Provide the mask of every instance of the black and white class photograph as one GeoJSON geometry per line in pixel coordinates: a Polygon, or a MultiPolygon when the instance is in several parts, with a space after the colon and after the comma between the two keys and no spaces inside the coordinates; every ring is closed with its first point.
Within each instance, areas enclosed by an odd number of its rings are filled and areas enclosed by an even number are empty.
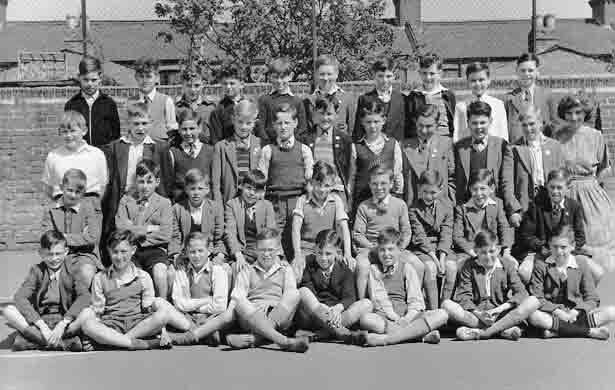
{"type": "Polygon", "coordinates": [[[469,390],[612,390],[615,386],[615,74],[615,0],[0,0],[0,390],[204,390],[365,390],[382,389],[469,390]]]}

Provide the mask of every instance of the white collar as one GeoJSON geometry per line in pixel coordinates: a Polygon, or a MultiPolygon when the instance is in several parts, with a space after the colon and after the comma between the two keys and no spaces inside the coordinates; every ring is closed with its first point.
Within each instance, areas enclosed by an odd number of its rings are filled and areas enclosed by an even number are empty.
{"type": "Polygon", "coordinates": [[[497,202],[493,199],[490,197],[488,197],[484,205],[481,207],[475,204],[475,203],[471,198],[466,204],[466,205],[476,209],[483,209],[490,205],[497,205],[497,202]]]}
{"type": "Polygon", "coordinates": [[[318,95],[318,94],[322,95],[327,96],[335,94],[339,92],[344,92],[344,90],[336,83],[330,91],[324,91],[319,88],[317,88],[314,90],[314,94],[318,95]]]}
{"type": "Polygon", "coordinates": [[[288,148],[292,148],[295,144],[295,138],[293,134],[288,140],[284,141],[282,141],[278,138],[276,138],[276,143],[278,146],[282,146],[288,148]]]}
{"type": "MultiPolygon", "coordinates": [[[[487,270],[485,269],[486,274],[490,275],[494,273],[496,269],[500,268],[501,270],[503,267],[503,265],[499,257],[498,257],[494,263],[494,265],[491,269],[487,270]]],[[[482,267],[483,266],[479,264],[479,267],[480,265],[484,270],[484,267],[482,267]]]]}
{"type": "Polygon", "coordinates": [[[382,91],[377,89],[377,88],[375,89],[378,96],[389,96],[392,94],[393,88],[391,85],[386,91],[382,91]]]}
{"type": "Polygon", "coordinates": [[[291,91],[290,86],[286,91],[282,92],[277,91],[276,89],[272,89],[270,93],[270,95],[278,94],[279,95],[285,95],[294,96],[293,92],[291,91]]]}
{"type": "Polygon", "coordinates": [[[83,98],[87,101],[96,101],[100,95],[100,91],[98,89],[94,94],[90,96],[86,94],[82,91],[81,93],[83,98]]]}
{"type": "MultiPolygon", "coordinates": [[[[57,201],[55,207],[56,208],[60,208],[64,207],[63,195],[57,201]]],[[[77,213],[79,212],[80,208],[80,204],[78,204],[68,207],[77,213]]]]}
{"type": "Polygon", "coordinates": [[[203,200],[200,206],[196,207],[192,206],[188,200],[188,204],[189,208],[191,211],[195,211],[197,210],[202,211],[205,203],[205,200],[203,200]]]}
{"type": "Polygon", "coordinates": [[[391,200],[392,196],[393,195],[389,194],[380,202],[378,202],[372,197],[371,199],[373,204],[377,205],[381,204],[385,206],[388,206],[391,200]]]}
{"type": "MultiPolygon", "coordinates": [[[[571,268],[576,269],[578,268],[578,264],[575,258],[572,254],[570,254],[566,263],[564,266],[564,268],[571,268]]],[[[549,256],[546,261],[546,263],[551,264],[559,268],[563,268],[558,266],[554,257],[553,256],[549,256]]]]}
{"type": "Polygon", "coordinates": [[[154,87],[150,93],[146,95],[140,91],[139,93],[141,98],[141,100],[145,100],[145,97],[147,96],[151,102],[152,101],[153,101],[155,96],[157,92],[156,87],[154,87]]]}
{"type": "MultiPolygon", "coordinates": [[[[120,138],[121,141],[128,144],[133,145],[141,145],[133,143],[131,139],[126,135],[120,138]]],[[[148,134],[144,139],[141,144],[155,144],[155,142],[148,134]]]]}
{"type": "Polygon", "coordinates": [[[263,278],[267,279],[271,276],[281,268],[281,266],[279,262],[275,262],[269,269],[270,270],[264,270],[256,261],[253,266],[257,271],[263,274],[263,278]]]}
{"type": "Polygon", "coordinates": [[[439,86],[432,91],[425,91],[422,87],[419,89],[414,90],[418,92],[419,92],[425,95],[433,95],[444,92],[449,90],[440,84],[439,86]]]}

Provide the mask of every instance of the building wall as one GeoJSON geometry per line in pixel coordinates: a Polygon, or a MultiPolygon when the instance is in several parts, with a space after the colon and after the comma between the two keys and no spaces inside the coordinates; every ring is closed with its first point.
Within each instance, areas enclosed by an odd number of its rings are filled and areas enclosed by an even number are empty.
{"type": "MultiPolygon", "coordinates": [[[[40,179],[42,172],[44,159],[49,150],[61,143],[57,131],[65,101],[77,91],[73,88],[25,88],[21,89],[0,89],[0,250],[33,247],[39,239],[42,209],[47,200],[41,191],[40,179]]],[[[615,77],[590,78],[580,76],[545,80],[546,84],[552,87],[559,96],[570,90],[585,89],[596,96],[601,105],[603,127],[611,152],[615,152],[615,77]]],[[[124,88],[109,88],[105,91],[115,98],[120,108],[120,116],[123,122],[126,117],[125,107],[127,98],[137,93],[136,89],[124,88]]],[[[498,79],[493,82],[495,96],[505,93],[514,84],[512,79],[498,79]]],[[[455,79],[444,82],[448,87],[459,92],[461,98],[469,94],[462,79],[455,79]]],[[[343,87],[357,95],[371,87],[371,83],[344,83],[343,87]]],[[[249,96],[267,93],[271,88],[267,85],[248,85],[245,90],[249,96]]],[[[309,93],[309,84],[294,84],[293,88],[296,94],[303,95],[309,93]]],[[[219,87],[212,86],[205,89],[206,94],[220,97],[221,91],[219,87]]],[[[172,95],[179,94],[179,87],[166,87],[160,89],[172,95]]]]}

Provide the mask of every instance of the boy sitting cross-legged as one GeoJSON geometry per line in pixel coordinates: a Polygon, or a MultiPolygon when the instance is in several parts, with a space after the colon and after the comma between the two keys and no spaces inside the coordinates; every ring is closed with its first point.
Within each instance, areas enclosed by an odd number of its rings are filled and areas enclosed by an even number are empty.
{"type": "Polygon", "coordinates": [[[461,340],[469,340],[486,339],[496,336],[511,340],[518,340],[521,336],[521,330],[517,325],[523,321],[538,308],[540,304],[536,298],[529,296],[517,273],[515,265],[500,256],[497,236],[492,231],[481,231],[474,237],[474,246],[477,256],[465,262],[458,278],[455,300],[447,300],[443,302],[442,306],[447,312],[451,321],[462,326],[457,329],[457,338],[461,340]]]}
{"type": "Polygon", "coordinates": [[[379,234],[377,251],[378,263],[371,265],[369,274],[367,294],[374,307],[374,313],[364,314],[360,320],[360,327],[370,333],[363,333],[359,343],[366,346],[381,346],[419,340],[428,343],[439,343],[440,335],[437,329],[446,323],[448,319],[447,312],[441,309],[425,311],[425,304],[421,291],[419,280],[412,265],[401,261],[400,233],[394,228],[388,227],[379,234]]]}
{"type": "Polygon", "coordinates": [[[257,258],[255,263],[243,269],[237,276],[228,309],[232,309],[241,329],[251,333],[243,334],[229,334],[226,339],[229,346],[236,349],[247,348],[272,342],[276,343],[284,350],[303,353],[307,351],[309,342],[306,338],[290,338],[279,332],[287,330],[291,326],[293,318],[300,301],[300,295],[296,287],[296,281],[292,268],[280,263],[281,248],[280,233],[274,229],[263,229],[257,237],[257,258]]]}
{"type": "Polygon", "coordinates": [[[317,330],[316,338],[320,340],[331,337],[352,343],[355,334],[348,329],[358,322],[361,316],[372,311],[372,303],[367,299],[357,301],[354,272],[344,264],[343,251],[343,239],[334,229],[320,231],[316,238],[317,250],[316,254],[308,256],[307,263],[300,285],[301,304],[296,319],[301,329],[317,330]]]}
{"type": "Polygon", "coordinates": [[[28,275],[14,296],[15,304],[6,306],[2,312],[9,325],[17,330],[20,334],[14,339],[13,350],[18,351],[42,348],[77,351],[81,351],[81,342],[75,335],[80,328],[81,323],[77,318],[82,309],[86,307],[90,300],[89,285],[85,284],[81,278],[76,278],[69,269],[71,263],[67,242],[63,234],[55,230],[49,230],[44,233],[40,240],[39,254],[43,261],[31,267],[28,275]]]}
{"type": "Polygon", "coordinates": [[[117,230],[110,235],[107,245],[112,264],[109,268],[96,274],[93,281],[91,306],[83,310],[79,316],[78,321],[83,321],[82,332],[98,344],[132,350],[139,350],[170,347],[170,343],[163,343],[160,339],[146,340],[141,339],[157,335],[167,324],[180,329],[186,318],[165,300],[154,298],[154,291],[152,279],[147,273],[137,267],[131,260],[137,249],[135,236],[129,230],[117,230]]]}

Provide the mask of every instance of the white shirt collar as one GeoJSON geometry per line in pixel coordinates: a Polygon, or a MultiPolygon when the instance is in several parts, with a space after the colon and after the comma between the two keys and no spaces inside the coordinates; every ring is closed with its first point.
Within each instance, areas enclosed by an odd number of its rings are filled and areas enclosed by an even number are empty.
{"type": "Polygon", "coordinates": [[[295,144],[295,139],[294,135],[287,140],[286,141],[282,141],[278,138],[276,138],[276,144],[281,147],[287,148],[292,148],[295,144]]]}
{"type": "Polygon", "coordinates": [[[289,87],[286,91],[282,92],[277,91],[276,89],[272,89],[270,93],[270,95],[277,94],[281,95],[285,95],[294,96],[294,95],[290,88],[289,87]]]}
{"type": "MultiPolygon", "coordinates": [[[[55,207],[56,208],[60,208],[64,207],[63,195],[57,201],[55,207]]],[[[80,204],[76,204],[69,207],[71,209],[78,213],[80,209],[80,204]]]]}
{"type": "Polygon", "coordinates": [[[203,200],[200,206],[196,207],[192,206],[188,201],[189,208],[191,212],[194,211],[198,211],[202,212],[204,205],[205,201],[203,200]]]}
{"type": "Polygon", "coordinates": [[[281,266],[279,262],[274,263],[269,270],[264,270],[256,261],[253,265],[255,269],[259,272],[263,274],[263,278],[266,279],[270,277],[281,268],[281,266]]]}
{"type": "Polygon", "coordinates": [[[145,101],[145,97],[147,96],[151,102],[152,101],[153,101],[157,91],[155,86],[150,93],[146,95],[141,92],[141,91],[139,92],[141,100],[145,101]]]}
{"type": "Polygon", "coordinates": [[[494,263],[494,265],[491,269],[487,270],[485,270],[488,275],[492,274],[496,269],[501,268],[499,269],[503,268],[503,265],[501,261],[498,257],[494,263]]]}
{"type": "Polygon", "coordinates": [[[425,91],[422,87],[419,89],[414,90],[425,95],[434,95],[449,90],[440,84],[437,88],[432,91],[425,91]]]}
{"type": "Polygon", "coordinates": [[[324,91],[319,88],[317,88],[314,90],[314,94],[316,95],[320,94],[321,95],[327,96],[335,94],[339,92],[344,92],[344,90],[336,83],[330,91],[324,91]]]}
{"type": "MultiPolygon", "coordinates": [[[[140,145],[138,144],[134,144],[131,139],[127,136],[126,135],[121,137],[120,136],[120,140],[125,143],[132,145],[140,145]]],[[[155,144],[155,141],[148,135],[147,135],[141,144],[155,144]]]]}
{"type": "Polygon", "coordinates": [[[482,207],[477,206],[473,199],[471,199],[465,204],[473,208],[479,209],[483,209],[490,205],[497,205],[497,203],[493,198],[489,197],[487,199],[482,207]]]}
{"type": "Polygon", "coordinates": [[[578,264],[575,258],[572,254],[570,254],[566,263],[563,267],[558,266],[554,257],[553,256],[549,256],[546,261],[546,263],[555,265],[556,267],[561,268],[571,268],[576,269],[578,268],[578,264]]]}
{"type": "Polygon", "coordinates": [[[86,94],[83,92],[81,92],[82,96],[86,101],[87,102],[91,101],[92,102],[96,101],[100,95],[100,91],[98,89],[94,94],[90,96],[86,94]]]}

